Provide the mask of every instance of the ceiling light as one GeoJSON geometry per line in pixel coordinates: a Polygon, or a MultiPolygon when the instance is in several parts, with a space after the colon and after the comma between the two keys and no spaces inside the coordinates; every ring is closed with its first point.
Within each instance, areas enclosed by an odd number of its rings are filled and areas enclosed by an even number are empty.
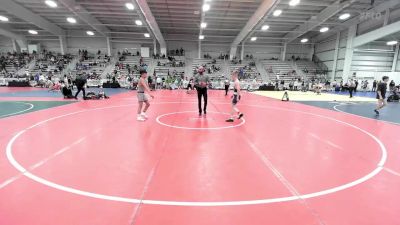
{"type": "Polygon", "coordinates": [[[269,29],[269,25],[263,25],[261,29],[261,30],[265,31],[269,29]]]}
{"type": "Polygon", "coordinates": [[[309,41],[307,38],[303,38],[301,41],[301,43],[305,43],[309,41]]]}
{"type": "Polygon", "coordinates": [[[300,0],[291,0],[289,3],[290,6],[295,6],[299,4],[300,2],[300,0]]]}
{"type": "Polygon", "coordinates": [[[391,41],[387,42],[387,45],[395,45],[399,42],[397,41],[391,41]]]}
{"type": "Polygon", "coordinates": [[[28,32],[31,34],[35,35],[39,33],[35,30],[29,30],[28,32]]]}
{"type": "Polygon", "coordinates": [[[76,23],[76,19],[71,17],[68,17],[67,20],[69,23],[76,23]]]}
{"type": "Polygon", "coordinates": [[[200,27],[202,28],[206,28],[207,27],[207,23],[203,22],[202,22],[200,27]]]}
{"type": "Polygon", "coordinates": [[[94,35],[94,32],[92,31],[87,31],[87,33],[86,31],[87,35],[92,36],[94,35]]]}
{"type": "Polygon", "coordinates": [[[211,0],[204,0],[204,2],[211,2],[211,0]]]}
{"type": "Polygon", "coordinates": [[[328,27],[324,27],[320,29],[320,32],[323,33],[328,31],[330,29],[328,27]]]}
{"type": "Polygon", "coordinates": [[[7,17],[3,16],[0,15],[0,21],[5,22],[9,21],[9,19],[7,17]]]}
{"type": "Polygon", "coordinates": [[[208,4],[203,4],[203,7],[202,8],[205,13],[207,11],[210,10],[210,5],[208,4]]]}
{"type": "Polygon", "coordinates": [[[132,3],[126,3],[125,5],[128,10],[134,10],[135,7],[134,6],[132,3]]]}
{"type": "Polygon", "coordinates": [[[273,16],[277,17],[281,15],[282,14],[282,10],[278,10],[280,9],[276,10],[273,12],[273,16]]]}
{"type": "Polygon", "coordinates": [[[58,6],[56,2],[51,0],[46,0],[45,3],[47,5],[50,7],[55,8],[58,6]]]}
{"type": "Polygon", "coordinates": [[[199,35],[199,39],[202,40],[204,39],[204,35],[199,35]]]}
{"type": "Polygon", "coordinates": [[[256,41],[257,39],[257,37],[251,37],[251,41],[256,41]]]}
{"type": "Polygon", "coordinates": [[[341,20],[345,20],[351,17],[352,16],[348,13],[346,13],[339,16],[340,21],[341,20]]]}
{"type": "Polygon", "coordinates": [[[149,33],[145,33],[144,35],[147,39],[148,37],[149,39],[150,35],[149,33]]]}
{"type": "Polygon", "coordinates": [[[140,20],[136,20],[135,23],[136,25],[141,26],[143,25],[142,21],[140,20]]]}

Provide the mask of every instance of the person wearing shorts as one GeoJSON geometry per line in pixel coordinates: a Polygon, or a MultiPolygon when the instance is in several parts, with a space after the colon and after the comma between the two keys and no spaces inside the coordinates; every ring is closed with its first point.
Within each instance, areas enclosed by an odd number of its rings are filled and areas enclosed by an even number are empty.
{"type": "Polygon", "coordinates": [[[378,117],[379,113],[380,115],[379,110],[383,108],[387,105],[386,99],[387,85],[387,84],[389,80],[389,77],[387,76],[383,76],[382,81],[377,86],[377,93],[376,97],[378,100],[377,104],[377,108],[374,111],[378,117]]]}
{"type": "Polygon", "coordinates": [[[240,84],[238,77],[239,73],[238,71],[234,71],[232,74],[232,79],[234,83],[234,90],[232,98],[232,104],[231,117],[225,122],[234,122],[235,114],[237,115],[237,119],[239,120],[240,119],[244,116],[244,114],[240,112],[240,111],[237,107],[237,105],[239,102],[241,98],[240,91],[241,91],[240,84]]]}
{"type": "Polygon", "coordinates": [[[149,97],[154,98],[154,97],[151,93],[148,83],[147,75],[147,71],[145,70],[140,70],[140,78],[137,87],[138,108],[137,115],[137,120],[140,121],[144,121],[149,117],[145,114],[150,106],[149,99],[149,97]],[[144,108],[142,112],[143,104],[144,103],[145,103],[145,107],[144,108]]]}

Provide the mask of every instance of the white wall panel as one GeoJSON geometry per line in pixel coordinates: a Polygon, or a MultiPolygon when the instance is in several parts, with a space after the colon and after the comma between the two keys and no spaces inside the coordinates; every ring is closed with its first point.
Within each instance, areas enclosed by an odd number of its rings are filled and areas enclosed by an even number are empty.
{"type": "Polygon", "coordinates": [[[0,36],[0,53],[14,52],[13,51],[13,47],[12,40],[10,38],[2,36],[0,36]]]}

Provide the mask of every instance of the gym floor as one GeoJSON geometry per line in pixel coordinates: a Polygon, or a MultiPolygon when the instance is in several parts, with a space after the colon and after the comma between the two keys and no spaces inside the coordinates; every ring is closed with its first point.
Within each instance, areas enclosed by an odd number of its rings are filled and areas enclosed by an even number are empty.
{"type": "Polygon", "coordinates": [[[224,122],[230,110],[230,97],[225,97],[223,91],[209,91],[208,117],[197,117],[197,95],[179,91],[156,91],[149,110],[149,119],[145,122],[136,121],[137,100],[136,92],[119,89],[105,91],[112,98],[105,100],[72,101],[62,99],[59,93],[52,93],[34,88],[0,88],[0,224],[9,225],[130,225],[134,224],[147,225],[173,224],[178,225],[266,225],[309,225],[313,224],[336,225],[400,225],[400,148],[399,103],[392,103],[376,118],[370,115],[376,102],[373,96],[359,96],[349,101],[347,96],[329,93],[317,96],[313,93],[289,92],[290,102],[281,102],[282,92],[245,93],[238,106],[245,114],[244,119],[230,124],[224,122]]]}

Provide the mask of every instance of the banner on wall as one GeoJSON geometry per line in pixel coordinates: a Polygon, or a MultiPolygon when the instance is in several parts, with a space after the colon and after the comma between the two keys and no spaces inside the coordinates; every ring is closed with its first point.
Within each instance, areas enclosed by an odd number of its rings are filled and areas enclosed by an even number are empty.
{"type": "Polygon", "coordinates": [[[141,56],[144,57],[150,57],[150,48],[148,47],[141,47],[141,56]]]}

